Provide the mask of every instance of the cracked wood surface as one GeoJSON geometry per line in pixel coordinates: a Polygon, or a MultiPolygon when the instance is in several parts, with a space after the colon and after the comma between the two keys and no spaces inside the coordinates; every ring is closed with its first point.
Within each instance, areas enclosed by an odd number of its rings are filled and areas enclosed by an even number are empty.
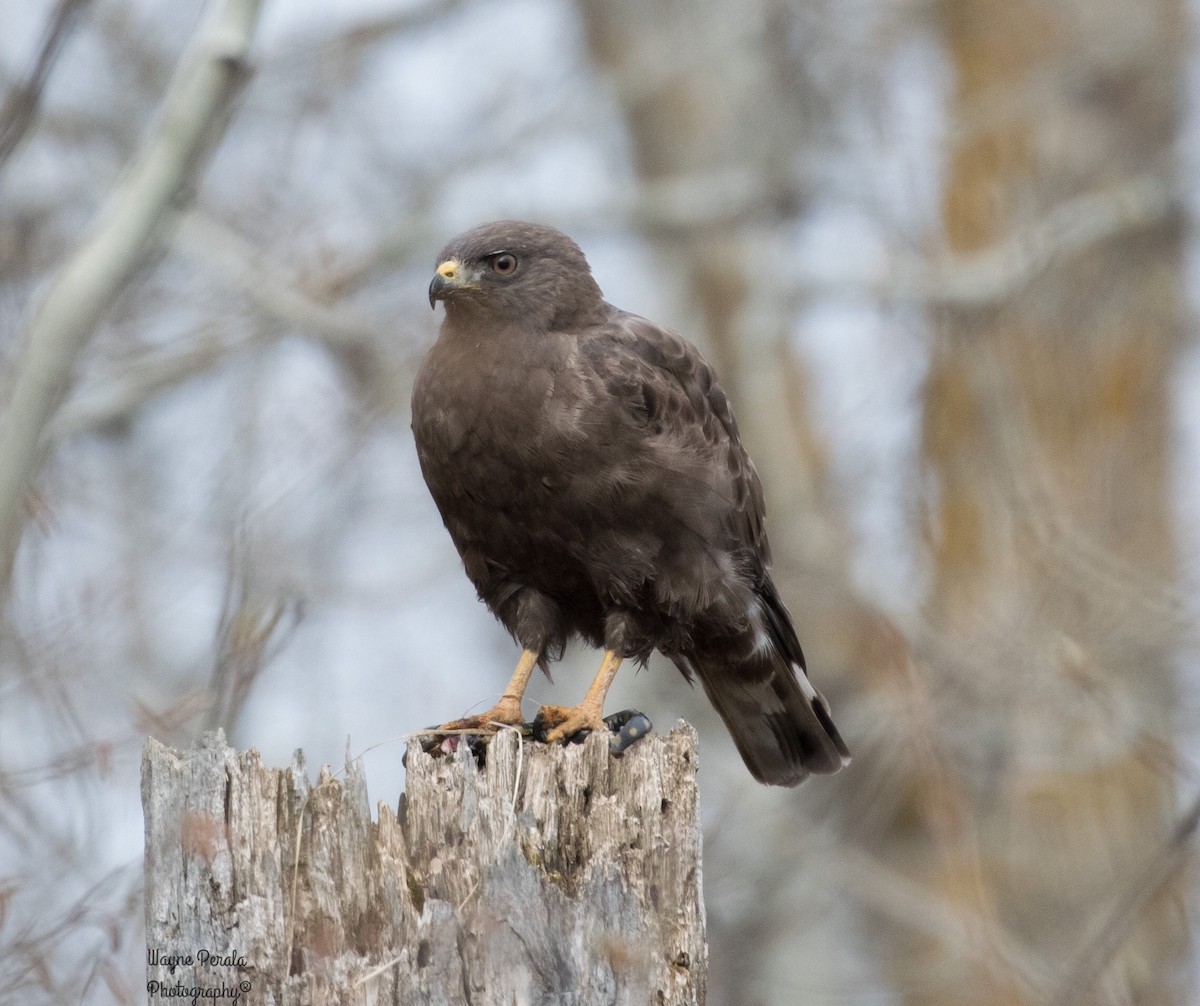
{"type": "Polygon", "coordinates": [[[411,744],[407,756],[407,786],[397,810],[381,803],[372,820],[361,762],[355,761],[335,778],[326,767],[311,784],[299,750],[287,770],[263,767],[257,751],[235,752],[220,732],[207,734],[186,753],[148,739],[143,755],[142,790],[146,829],[145,875],[148,982],[159,982],[151,1001],[180,986],[255,1004],[385,1003],[490,1006],[579,1006],[604,1003],[703,1004],[706,972],[694,731],[683,723],[666,736],[650,735],[621,757],[611,756],[603,736],[570,747],[546,747],[504,732],[492,742],[482,770],[464,753],[436,760],[411,744]]]}

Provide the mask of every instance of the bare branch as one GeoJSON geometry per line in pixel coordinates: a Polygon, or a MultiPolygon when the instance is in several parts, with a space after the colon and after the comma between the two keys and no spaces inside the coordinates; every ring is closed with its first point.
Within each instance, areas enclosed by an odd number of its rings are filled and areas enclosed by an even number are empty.
{"type": "Polygon", "coordinates": [[[1104,241],[1161,223],[1184,211],[1183,200],[1171,183],[1156,175],[1148,174],[1064,201],[1027,226],[1015,229],[1011,236],[983,251],[931,261],[919,256],[899,256],[889,275],[875,282],[855,278],[800,281],[796,292],[799,302],[819,296],[873,296],[882,301],[965,308],[987,307],[1013,295],[1050,266],[1084,253],[1104,241]]]}
{"type": "Polygon", "coordinates": [[[994,303],[1012,294],[1056,261],[1075,256],[1116,235],[1161,223],[1181,207],[1172,186],[1156,175],[1145,175],[1116,186],[1069,199],[1045,214],[1043,218],[986,251],[912,274],[897,277],[897,296],[952,306],[972,307],[994,303]]]}
{"type": "Polygon", "coordinates": [[[1048,967],[1036,954],[1023,947],[1019,939],[996,920],[962,904],[956,904],[905,877],[903,873],[880,862],[867,852],[843,847],[831,861],[835,873],[861,903],[888,919],[893,926],[906,928],[945,943],[979,967],[990,968],[999,963],[1017,977],[1024,987],[1038,988],[1044,985],[1048,967]]]}
{"type": "MultiPolygon", "coordinates": [[[[180,216],[171,238],[174,250],[194,259],[248,296],[265,314],[315,336],[323,344],[338,352],[384,343],[386,336],[369,322],[344,308],[327,306],[297,288],[288,276],[254,245],[218,219],[193,209],[180,216]]],[[[42,435],[45,448],[61,439],[116,422],[134,413],[158,394],[212,368],[233,355],[273,342],[279,331],[264,325],[249,335],[225,336],[167,351],[156,351],[122,366],[120,376],[93,379],[71,395],[58,410],[42,435]]]]}
{"type": "Polygon", "coordinates": [[[344,308],[331,308],[301,291],[260,250],[230,227],[209,214],[194,209],[182,216],[172,241],[179,251],[202,262],[207,267],[238,287],[268,314],[316,335],[324,342],[336,348],[343,348],[382,339],[381,333],[364,319],[354,316],[344,308]]]}
{"type": "Polygon", "coordinates": [[[1074,961],[1051,1001],[1051,1006],[1074,1006],[1095,1001],[1095,988],[1106,968],[1124,945],[1146,906],[1167,887],[1185,864],[1200,824],[1200,797],[1197,797],[1179,821],[1169,839],[1121,895],[1114,907],[1074,961]]]}
{"type": "Polygon", "coordinates": [[[71,378],[75,361],[101,316],[144,259],[171,204],[188,192],[227,120],[234,97],[248,74],[247,54],[262,0],[223,0],[202,29],[193,54],[182,62],[163,102],[159,119],[78,248],[63,266],[33,318],[15,368],[15,375],[0,424],[0,583],[7,582],[24,519],[23,498],[42,461],[41,438],[71,378]]]}
{"type": "Polygon", "coordinates": [[[344,66],[357,66],[372,49],[399,36],[428,26],[464,5],[467,0],[431,0],[423,5],[366,17],[351,26],[335,33],[305,40],[299,44],[282,47],[271,59],[272,63],[301,67],[308,71],[316,59],[344,66]]]}
{"type": "Polygon", "coordinates": [[[35,121],[42,92],[64,43],[86,7],[91,4],[92,0],[58,0],[49,20],[41,46],[25,81],[14,88],[0,107],[0,168],[6,162],[35,121]]]}
{"type": "Polygon", "coordinates": [[[244,338],[213,340],[181,349],[149,354],[124,367],[119,377],[91,380],[64,402],[43,432],[43,445],[46,449],[59,440],[115,423],[131,415],[159,394],[181,384],[192,377],[209,370],[232,355],[263,343],[259,338],[244,338]]]}

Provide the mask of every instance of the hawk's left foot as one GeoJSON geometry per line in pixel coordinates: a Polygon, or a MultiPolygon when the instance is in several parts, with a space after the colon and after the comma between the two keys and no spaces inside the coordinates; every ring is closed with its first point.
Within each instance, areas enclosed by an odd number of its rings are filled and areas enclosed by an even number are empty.
{"type": "Polygon", "coordinates": [[[602,664],[583,701],[573,707],[564,707],[543,705],[534,721],[534,737],[547,743],[557,743],[563,741],[579,742],[591,732],[605,726],[602,711],[604,700],[622,660],[618,653],[606,648],[602,664]]]}
{"type": "Polygon", "coordinates": [[[544,706],[531,725],[533,739],[546,743],[581,743],[595,729],[603,729],[610,734],[610,750],[615,754],[621,754],[652,730],[652,723],[646,715],[636,710],[624,710],[594,721],[582,707],[544,706]],[[581,720],[584,725],[576,726],[581,720]]]}
{"type": "Polygon", "coordinates": [[[580,742],[594,730],[606,728],[600,706],[585,701],[574,707],[543,705],[533,721],[534,738],[552,744],[566,741],[580,742]]]}

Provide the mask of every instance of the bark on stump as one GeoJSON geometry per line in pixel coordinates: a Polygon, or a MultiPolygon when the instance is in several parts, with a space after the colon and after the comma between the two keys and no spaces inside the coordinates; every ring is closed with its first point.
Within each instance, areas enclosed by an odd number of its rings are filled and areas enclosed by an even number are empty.
{"type": "Polygon", "coordinates": [[[325,767],[310,784],[300,750],[287,770],[264,768],[256,751],[235,752],[220,732],[204,735],[192,750],[179,753],[150,738],[143,754],[142,791],[146,827],[145,886],[150,1000],[181,995],[240,997],[240,1002],[282,1004],[367,1003],[580,1006],[600,1003],[703,1004],[706,973],[694,730],[682,723],[669,736],[648,736],[619,758],[610,755],[605,737],[568,747],[547,747],[504,732],[492,742],[482,770],[465,751],[437,760],[409,745],[406,784],[397,813],[383,803],[372,821],[361,763],[353,762],[336,779],[325,767]]]}

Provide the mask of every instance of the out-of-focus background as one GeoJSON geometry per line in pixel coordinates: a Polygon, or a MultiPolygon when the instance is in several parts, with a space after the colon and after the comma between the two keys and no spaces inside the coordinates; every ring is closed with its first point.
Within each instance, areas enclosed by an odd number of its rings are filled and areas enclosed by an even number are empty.
{"type": "MultiPolygon", "coordinates": [[[[700,728],[712,1004],[1187,1004],[1196,1000],[1197,590],[1200,574],[1200,363],[1196,339],[1197,57],[1193,12],[1180,0],[804,0],[384,0],[263,2],[233,117],[214,114],[190,180],[156,210],[143,245],[95,245],[140,213],[126,167],[175,136],[157,114],[206,32],[203,5],[153,0],[27,0],[5,4],[0,42],[0,498],[0,522],[21,532],[0,614],[0,999],[25,1002],[143,1002],[139,751],[147,733],[180,746],[215,724],[277,765],[303,746],[312,764],[364,753],[372,799],[396,802],[405,732],[492,704],[511,670],[517,649],[474,596],[419,476],[408,423],[409,385],[439,322],[425,298],[437,249],[462,228],[505,215],[557,224],[582,244],[609,299],[691,336],[718,367],[765,485],[778,580],[855,761],[847,771],[788,792],[755,786],[711,710],[665,661],[619,676],[608,708],[640,707],[664,730],[683,715],[700,728]],[[134,253],[92,322],[71,317],[92,277],[134,253]],[[40,450],[13,463],[17,429],[40,450]]],[[[577,701],[598,657],[577,647],[531,701],[577,701]]]]}

